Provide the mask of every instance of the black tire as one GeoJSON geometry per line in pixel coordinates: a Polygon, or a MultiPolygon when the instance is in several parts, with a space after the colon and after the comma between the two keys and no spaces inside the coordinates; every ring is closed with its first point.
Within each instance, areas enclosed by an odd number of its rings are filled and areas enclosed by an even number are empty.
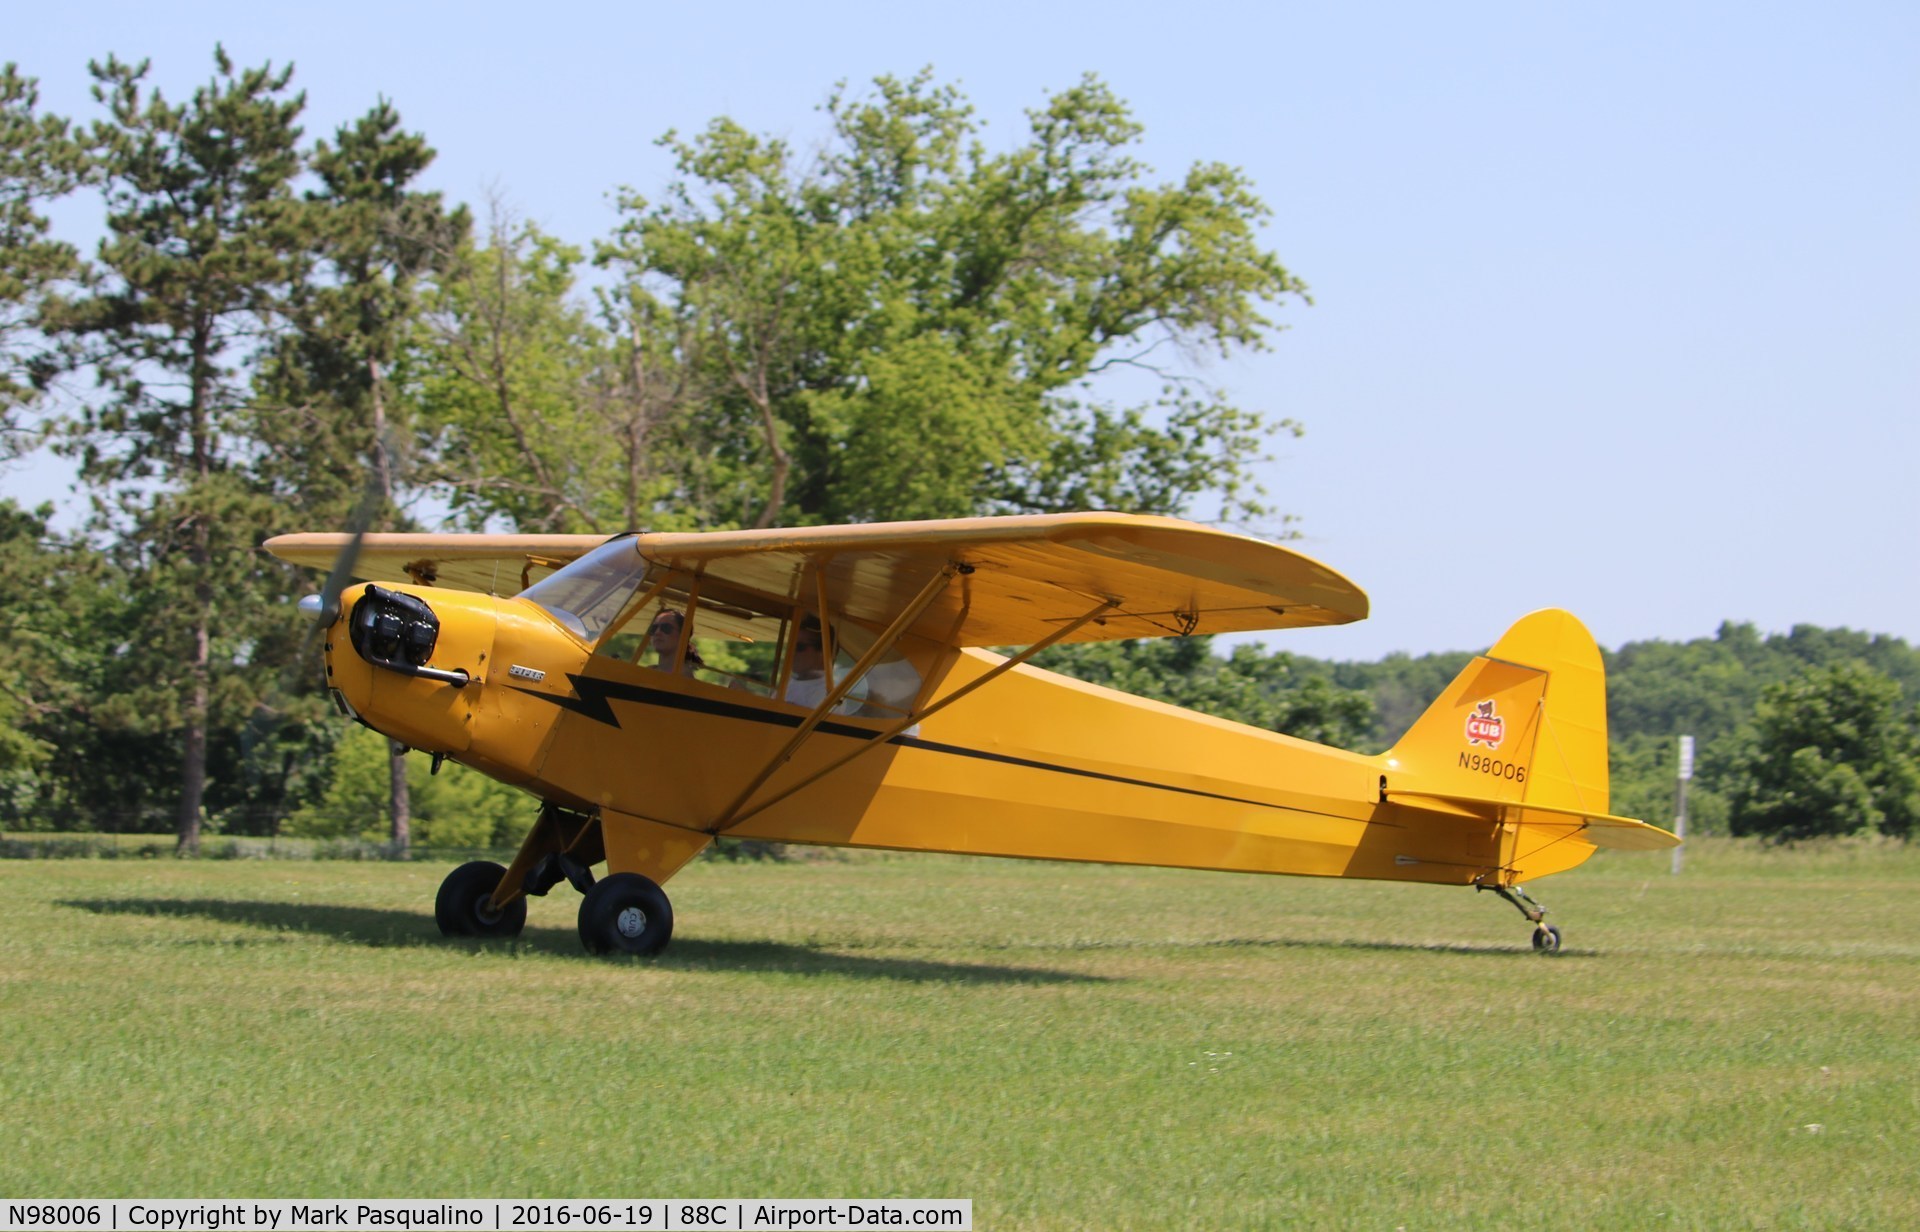
{"type": "Polygon", "coordinates": [[[441,932],[448,937],[472,937],[509,938],[518,936],[524,929],[528,908],[523,895],[495,913],[489,909],[489,901],[507,871],[502,865],[487,861],[475,861],[456,867],[443,881],[436,895],[435,918],[441,932]]]}
{"type": "Polygon", "coordinates": [[[671,905],[663,890],[651,880],[637,873],[616,873],[598,880],[585,895],[579,910],[579,931],[583,945],[591,954],[621,953],[648,956],[660,953],[669,943],[674,925],[671,905]]]}
{"type": "Polygon", "coordinates": [[[1550,954],[1559,952],[1561,947],[1561,934],[1557,926],[1544,924],[1536,927],[1532,940],[1533,948],[1538,952],[1550,954]]]}

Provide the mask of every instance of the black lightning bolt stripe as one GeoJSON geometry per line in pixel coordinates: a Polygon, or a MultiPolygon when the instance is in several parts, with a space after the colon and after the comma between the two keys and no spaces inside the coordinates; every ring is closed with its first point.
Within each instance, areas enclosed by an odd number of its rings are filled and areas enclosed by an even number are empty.
{"type": "MultiPolygon", "coordinates": [[[[696,697],[635,684],[567,673],[579,697],[567,697],[509,684],[515,690],[616,728],[621,726],[610,705],[614,701],[627,701],[796,729],[805,720],[803,715],[767,711],[719,699],[696,697]]],[[[1283,807],[1272,803],[944,743],[901,734],[889,739],[889,744],[1116,783],[1271,809],[1283,807]]],[[[816,732],[871,740],[875,734],[871,729],[824,721],[815,728],[816,732]]]]}

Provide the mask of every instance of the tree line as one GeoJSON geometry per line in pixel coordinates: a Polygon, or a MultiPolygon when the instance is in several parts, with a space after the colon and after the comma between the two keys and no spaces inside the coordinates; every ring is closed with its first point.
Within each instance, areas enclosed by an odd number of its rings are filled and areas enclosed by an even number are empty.
{"type": "MultiPolygon", "coordinates": [[[[1258,241],[1268,210],[1240,170],[1205,162],[1163,181],[1136,157],[1142,129],[1108,85],[1091,76],[1045,99],[1009,148],[990,149],[968,100],[928,71],[829,94],[820,145],[802,149],[720,117],[695,135],[665,134],[675,174],[653,197],[621,188],[611,233],[578,247],[485,200],[477,211],[420,187],[436,153],[384,97],[334,132],[309,139],[291,65],[239,67],[218,47],[208,81],[177,101],[152,86],[147,63],[93,62],[93,117],[46,114],[33,78],[0,70],[0,462],[60,453],[77,471],[88,511],[79,529],[56,531],[51,509],[0,503],[0,827],[173,832],[192,851],[205,829],[481,845],[512,833],[526,802],[472,775],[425,780],[418,760],[332,718],[316,683],[310,631],[290,603],[317,584],[263,557],[266,536],[311,528],[573,531],[691,530],[1098,508],[1204,517],[1284,536],[1286,521],[1254,480],[1264,449],[1300,428],[1205,382],[1202,361],[1266,347],[1275,305],[1306,300],[1306,286],[1258,241]],[[68,198],[98,206],[92,250],[55,230],[49,207],[68,198]]],[[[1792,836],[1857,825],[1906,834],[1915,810],[1912,653],[1900,642],[1804,629],[1778,640],[1732,625],[1707,642],[1628,646],[1613,656],[1616,807],[1658,819],[1669,811],[1657,762],[1682,723],[1704,741],[1700,820],[1792,836]]],[[[1453,675],[1465,654],[1342,665],[1195,639],[1054,650],[1051,666],[1261,726],[1353,747],[1383,747],[1453,675]]]]}

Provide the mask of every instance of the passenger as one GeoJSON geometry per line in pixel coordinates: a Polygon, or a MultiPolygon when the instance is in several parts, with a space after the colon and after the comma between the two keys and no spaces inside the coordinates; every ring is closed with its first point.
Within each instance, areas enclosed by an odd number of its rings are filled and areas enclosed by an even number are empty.
{"type": "Polygon", "coordinates": [[[791,669],[780,699],[813,710],[825,698],[828,690],[825,675],[822,631],[816,622],[808,620],[796,631],[791,669]]]}
{"type": "MultiPolygon", "coordinates": [[[[829,691],[825,673],[825,661],[822,631],[816,619],[806,618],[795,635],[792,667],[781,699],[811,710],[817,708],[829,691]]],[[[835,713],[850,715],[860,714],[865,691],[865,682],[860,682],[833,707],[835,713]]]]}
{"type": "Polygon", "coordinates": [[[691,678],[706,665],[689,638],[684,659],[675,666],[676,657],[679,653],[681,633],[686,619],[680,612],[664,610],[655,616],[647,631],[649,642],[656,655],[654,666],[660,670],[673,672],[691,678]]]}

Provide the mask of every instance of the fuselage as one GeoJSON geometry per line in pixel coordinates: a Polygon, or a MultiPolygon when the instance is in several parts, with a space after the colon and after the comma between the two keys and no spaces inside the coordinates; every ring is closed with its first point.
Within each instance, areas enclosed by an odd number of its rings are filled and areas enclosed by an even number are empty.
{"type": "MultiPolygon", "coordinates": [[[[616,835],[617,826],[666,827],[666,846],[688,855],[715,833],[780,842],[1454,884],[1557,871],[1585,859],[1592,847],[1573,842],[1519,870],[1503,827],[1465,809],[1456,814],[1386,802],[1386,759],[1339,750],[1164,705],[1026,666],[1015,667],[907,731],[876,744],[894,721],[834,713],[794,745],[809,710],[751,691],[602,655],[533,602],[427,588],[395,587],[430,602],[441,623],[433,668],[466,673],[466,685],[402,674],[367,662],[348,641],[343,615],[328,639],[328,682],[361,720],[412,747],[448,756],[559,805],[606,819],[608,862],[663,879],[678,865],[616,835]],[[745,799],[742,793],[775,761],[773,772],[745,799]]],[[[993,671],[1002,659],[985,651],[919,646],[912,653],[927,699],[938,699],[993,671]]],[[[361,591],[343,597],[349,612],[361,591]]]]}

